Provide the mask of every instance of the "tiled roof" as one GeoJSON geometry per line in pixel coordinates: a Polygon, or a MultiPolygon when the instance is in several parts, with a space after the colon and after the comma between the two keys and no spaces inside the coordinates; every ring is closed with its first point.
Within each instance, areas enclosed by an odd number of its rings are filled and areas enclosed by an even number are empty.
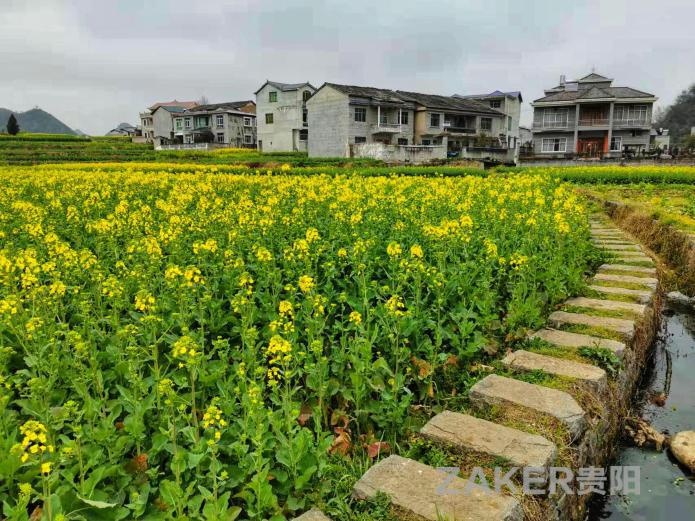
{"type": "Polygon", "coordinates": [[[270,85],[279,90],[284,92],[289,91],[297,90],[305,86],[311,87],[312,89],[316,89],[309,82],[299,83],[287,83],[277,82],[268,80],[254,93],[257,94],[261,90],[267,85],[270,85]]]}
{"type": "Polygon", "coordinates": [[[187,109],[195,107],[198,103],[195,101],[180,101],[174,100],[170,102],[159,102],[152,105],[148,110],[153,111],[157,108],[161,106],[170,107],[181,107],[187,109]]]}
{"type": "Polygon", "coordinates": [[[213,111],[223,109],[236,110],[249,104],[255,105],[255,102],[251,100],[246,100],[242,101],[224,102],[222,103],[202,105],[195,107],[194,111],[213,111]]]}
{"type": "Polygon", "coordinates": [[[167,112],[174,113],[182,113],[189,109],[184,108],[186,107],[177,106],[161,105],[158,107],[151,111],[153,112],[160,108],[167,111],[167,112]]]}
{"type": "Polygon", "coordinates": [[[600,99],[613,98],[617,99],[624,98],[653,98],[653,94],[648,93],[627,87],[593,87],[585,90],[567,91],[556,92],[535,100],[535,102],[545,102],[568,101],[591,99],[600,99]]]}
{"type": "Polygon", "coordinates": [[[613,80],[611,79],[606,77],[592,72],[584,77],[581,78],[575,81],[580,82],[604,82],[608,81],[609,82],[613,80]]]}
{"type": "Polygon", "coordinates": [[[479,113],[494,115],[501,115],[502,113],[478,101],[470,99],[463,99],[455,97],[420,93],[414,92],[348,85],[326,83],[325,86],[329,86],[350,96],[360,97],[382,102],[401,104],[417,104],[434,109],[479,113]]]}
{"type": "Polygon", "coordinates": [[[458,98],[467,99],[474,99],[497,98],[502,97],[521,98],[522,96],[520,91],[514,91],[504,92],[496,90],[488,94],[464,95],[454,94],[454,97],[458,98]]]}

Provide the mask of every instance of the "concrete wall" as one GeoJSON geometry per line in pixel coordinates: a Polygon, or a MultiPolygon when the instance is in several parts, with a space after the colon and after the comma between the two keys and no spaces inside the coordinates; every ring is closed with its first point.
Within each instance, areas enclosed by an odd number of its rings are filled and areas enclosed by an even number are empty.
{"type": "Polygon", "coordinates": [[[257,135],[258,145],[264,152],[287,151],[296,151],[305,145],[299,143],[299,130],[304,128],[302,118],[304,105],[302,93],[306,90],[313,93],[314,89],[308,86],[304,86],[298,90],[288,91],[283,91],[267,83],[256,95],[257,135]],[[277,102],[269,102],[269,92],[277,92],[277,102]],[[269,112],[273,114],[273,124],[266,124],[266,116],[269,112]]]}
{"type": "Polygon", "coordinates": [[[533,135],[534,152],[536,155],[550,158],[557,157],[563,157],[567,154],[571,154],[575,152],[574,147],[574,134],[573,130],[568,132],[534,132],[533,135]],[[545,138],[557,138],[559,137],[563,137],[567,138],[567,144],[565,152],[549,153],[542,153],[542,140],[545,138]]]}
{"type": "Polygon", "coordinates": [[[382,160],[388,162],[400,162],[418,164],[446,159],[446,146],[409,146],[387,145],[380,143],[367,143],[363,144],[351,145],[352,157],[363,158],[370,158],[382,160]]]}
{"type": "MultiPolygon", "coordinates": [[[[379,110],[375,107],[355,104],[349,107],[348,132],[349,143],[354,144],[357,136],[366,138],[366,143],[374,143],[380,140],[390,140],[390,144],[398,144],[398,139],[407,139],[407,144],[412,145],[414,137],[413,131],[414,125],[414,118],[412,110],[401,110],[408,113],[408,123],[401,126],[401,132],[373,133],[373,127],[378,124],[379,110]],[[366,108],[366,122],[355,122],[355,107],[366,108]]],[[[398,123],[398,118],[399,108],[381,108],[382,114],[387,114],[388,124],[398,123]]]]}
{"type": "Polygon", "coordinates": [[[256,119],[251,113],[247,117],[251,117],[251,126],[244,126],[244,116],[233,114],[224,114],[224,130],[216,129],[216,115],[211,116],[214,126],[213,131],[216,135],[219,132],[224,131],[225,135],[225,142],[237,146],[256,146],[256,119]],[[250,136],[250,143],[246,141],[246,136],[250,136]]]}
{"type": "Polygon", "coordinates": [[[173,128],[173,121],[172,114],[165,109],[160,107],[152,114],[153,121],[154,139],[161,138],[171,139],[173,128]]]}
{"type": "MultiPolygon", "coordinates": [[[[349,96],[329,86],[325,86],[307,101],[309,129],[308,144],[308,153],[310,157],[347,157],[349,153],[348,146],[351,134],[349,118],[354,118],[354,110],[349,104],[349,96]]],[[[354,142],[355,129],[352,134],[352,142],[354,142]]]]}

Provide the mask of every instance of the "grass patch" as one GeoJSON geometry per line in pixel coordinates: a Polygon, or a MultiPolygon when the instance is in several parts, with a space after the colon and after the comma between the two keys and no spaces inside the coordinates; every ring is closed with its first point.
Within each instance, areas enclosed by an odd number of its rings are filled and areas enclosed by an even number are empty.
{"type": "Polygon", "coordinates": [[[651,290],[651,288],[646,284],[631,282],[616,281],[604,280],[595,280],[593,284],[597,285],[616,288],[638,290],[651,290]]]}
{"type": "Polygon", "coordinates": [[[629,319],[633,319],[635,320],[640,318],[640,314],[626,310],[608,310],[577,306],[566,305],[561,307],[561,310],[567,312],[582,314],[593,316],[610,318],[629,319]]]}
{"type": "MultiPolygon", "coordinates": [[[[627,275],[637,277],[653,277],[656,275],[638,271],[623,270],[613,269],[607,269],[603,268],[605,269],[601,269],[601,273],[615,275],[627,275]]],[[[647,267],[652,267],[651,265],[647,267]]]]}
{"type": "Polygon", "coordinates": [[[641,303],[638,297],[633,296],[629,295],[624,295],[604,293],[590,288],[585,288],[583,296],[591,298],[599,298],[619,302],[637,303],[641,303]]]}
{"type": "Polygon", "coordinates": [[[625,338],[621,333],[605,328],[580,324],[564,324],[560,329],[565,331],[593,336],[624,342],[625,338]]]}

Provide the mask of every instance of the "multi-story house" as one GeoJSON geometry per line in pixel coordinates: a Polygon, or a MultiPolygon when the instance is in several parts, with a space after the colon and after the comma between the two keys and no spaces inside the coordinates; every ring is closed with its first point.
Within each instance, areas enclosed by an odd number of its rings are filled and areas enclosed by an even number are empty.
{"type": "Polygon", "coordinates": [[[504,114],[477,101],[403,91],[324,83],[307,102],[308,118],[311,130],[308,150],[311,157],[338,157],[351,155],[352,145],[376,143],[406,147],[440,147],[444,153],[466,155],[468,148],[483,147],[506,148],[499,139],[505,124],[504,114]]]}
{"type": "Polygon", "coordinates": [[[306,102],[316,90],[309,82],[290,84],[270,81],[266,81],[255,93],[256,97],[256,112],[258,116],[257,131],[257,146],[259,150],[264,152],[287,151],[306,151],[309,127],[307,117],[306,102]]]}
{"type": "Polygon", "coordinates": [[[163,140],[170,140],[173,136],[173,123],[172,114],[179,113],[196,106],[198,102],[190,101],[179,102],[175,100],[170,102],[158,102],[148,108],[147,111],[140,113],[140,117],[143,140],[151,143],[156,141],[159,143],[163,140]]]}
{"type": "Polygon", "coordinates": [[[186,144],[199,143],[203,142],[236,147],[256,147],[256,126],[255,103],[249,100],[230,102],[215,104],[200,105],[175,115],[173,132],[174,140],[186,144]]]}
{"type": "Polygon", "coordinates": [[[650,135],[653,104],[657,99],[654,95],[628,87],[612,87],[613,80],[593,72],[575,81],[567,82],[562,75],[559,85],[545,91],[545,96],[536,100],[532,104],[534,111],[533,129],[534,153],[548,157],[620,157],[623,152],[637,153],[648,148],[650,135]]]}
{"type": "Polygon", "coordinates": [[[472,99],[488,105],[488,106],[501,112],[506,115],[506,124],[504,130],[505,137],[507,145],[510,149],[515,149],[521,145],[519,127],[520,123],[521,105],[523,101],[522,94],[518,91],[504,92],[497,90],[488,94],[472,95],[459,95],[455,94],[454,97],[464,99],[472,99]]]}

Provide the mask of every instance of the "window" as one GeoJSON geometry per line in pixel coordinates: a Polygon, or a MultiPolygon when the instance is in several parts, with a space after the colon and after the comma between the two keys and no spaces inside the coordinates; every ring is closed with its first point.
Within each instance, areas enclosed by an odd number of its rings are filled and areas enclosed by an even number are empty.
{"type": "Polygon", "coordinates": [[[440,125],[440,114],[432,113],[434,114],[430,114],[430,127],[439,127],[440,125]]]}
{"type": "Polygon", "coordinates": [[[273,113],[266,113],[265,116],[265,123],[268,124],[273,124],[273,113]]]}
{"type": "Polygon", "coordinates": [[[491,100],[490,103],[490,107],[493,108],[500,108],[501,106],[501,100],[491,100]]]}
{"type": "Polygon", "coordinates": [[[481,117],[480,122],[480,129],[484,131],[486,130],[491,132],[492,128],[492,118],[485,117],[481,117]]]}
{"type": "Polygon", "coordinates": [[[308,124],[308,110],[306,109],[304,109],[302,115],[302,121],[304,125],[308,124]]]}
{"type": "Polygon", "coordinates": [[[252,125],[252,118],[250,117],[244,117],[243,122],[244,126],[249,127],[253,126],[252,125]]]}
{"type": "Polygon", "coordinates": [[[192,144],[193,142],[193,136],[190,134],[184,136],[184,143],[188,144],[192,144]]]}
{"type": "Polygon", "coordinates": [[[568,119],[568,108],[546,108],[543,113],[543,121],[542,126],[548,128],[563,128],[567,127],[568,119]]]}
{"type": "Polygon", "coordinates": [[[407,126],[409,118],[409,114],[406,110],[405,112],[401,112],[401,119],[400,123],[407,126]]]}
{"type": "Polygon", "coordinates": [[[182,120],[181,118],[177,118],[176,121],[176,130],[181,130],[182,128],[182,120]]]}
{"type": "Polygon", "coordinates": [[[512,118],[513,117],[509,116],[507,118],[507,130],[510,131],[512,130],[512,118]]]}
{"type": "Polygon", "coordinates": [[[366,143],[366,137],[362,136],[355,136],[354,140],[355,144],[366,143]]]}
{"type": "Polygon", "coordinates": [[[217,128],[222,128],[224,125],[224,116],[220,114],[218,115],[216,115],[216,124],[217,128]]]}
{"type": "Polygon", "coordinates": [[[192,124],[192,118],[188,117],[184,119],[184,125],[185,129],[190,129],[192,124]]]}
{"type": "Polygon", "coordinates": [[[542,153],[562,152],[566,151],[567,138],[564,137],[560,138],[543,138],[542,143],[542,153]]]}
{"type": "Polygon", "coordinates": [[[354,118],[356,122],[366,122],[366,108],[362,107],[356,107],[354,110],[354,118]]]}
{"type": "Polygon", "coordinates": [[[628,122],[647,123],[647,105],[616,105],[614,111],[614,120],[619,123],[622,122],[628,122]]]}
{"type": "Polygon", "coordinates": [[[421,143],[424,146],[429,146],[431,143],[432,142],[428,139],[423,139],[421,143]]]}
{"type": "Polygon", "coordinates": [[[307,141],[308,139],[308,129],[301,129],[299,132],[299,140],[302,141],[307,141]]]}
{"type": "Polygon", "coordinates": [[[302,98],[305,103],[309,98],[310,98],[312,94],[310,91],[306,90],[307,91],[303,91],[302,98]]]}
{"type": "Polygon", "coordinates": [[[613,136],[611,139],[610,147],[610,151],[621,151],[622,149],[622,137],[620,136],[613,136]]]}
{"type": "Polygon", "coordinates": [[[398,145],[408,145],[408,139],[406,138],[398,138],[398,145]]]}
{"type": "Polygon", "coordinates": [[[253,142],[253,136],[249,134],[248,134],[244,136],[244,140],[245,144],[252,144],[253,142]]]}
{"type": "Polygon", "coordinates": [[[216,135],[216,139],[218,143],[224,143],[225,141],[224,136],[225,138],[224,133],[217,133],[216,135]]]}
{"type": "Polygon", "coordinates": [[[269,99],[268,97],[269,102],[277,102],[277,92],[275,91],[270,91],[269,94],[269,99]]]}

